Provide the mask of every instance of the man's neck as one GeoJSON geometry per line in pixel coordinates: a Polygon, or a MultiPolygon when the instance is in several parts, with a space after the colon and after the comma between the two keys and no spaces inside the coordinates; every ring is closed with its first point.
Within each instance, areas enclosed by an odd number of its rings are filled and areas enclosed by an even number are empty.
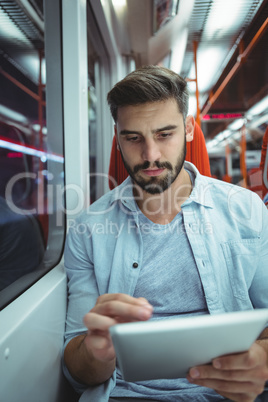
{"type": "Polygon", "coordinates": [[[171,222],[174,218],[181,210],[181,206],[189,197],[191,193],[192,189],[192,185],[190,177],[186,170],[183,168],[180,173],[176,179],[168,189],[162,193],[153,195],[141,190],[139,195],[136,199],[138,205],[143,214],[149,219],[155,223],[164,224],[171,222]]]}

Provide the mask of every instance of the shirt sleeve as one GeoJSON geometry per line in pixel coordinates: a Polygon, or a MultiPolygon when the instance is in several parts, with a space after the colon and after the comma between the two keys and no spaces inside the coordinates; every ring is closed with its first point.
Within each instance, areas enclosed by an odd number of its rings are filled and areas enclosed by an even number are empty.
{"type": "MultiPolygon", "coordinates": [[[[86,333],[87,329],[83,322],[83,316],[93,308],[99,295],[98,289],[95,277],[94,268],[92,261],[92,252],[91,237],[87,227],[76,221],[75,225],[71,226],[66,239],[64,255],[64,262],[68,283],[68,299],[64,346],[63,353],[70,340],[79,335],[86,333]]],[[[83,392],[87,387],[75,381],[71,376],[63,361],[63,370],[65,375],[69,381],[78,392],[83,392]]]]}
{"type": "Polygon", "coordinates": [[[268,308],[268,211],[263,202],[259,198],[259,204],[257,205],[260,209],[261,216],[262,220],[262,226],[260,234],[261,245],[259,251],[259,255],[256,255],[256,261],[258,261],[258,265],[251,285],[249,291],[251,300],[253,304],[254,308],[268,308]]]}

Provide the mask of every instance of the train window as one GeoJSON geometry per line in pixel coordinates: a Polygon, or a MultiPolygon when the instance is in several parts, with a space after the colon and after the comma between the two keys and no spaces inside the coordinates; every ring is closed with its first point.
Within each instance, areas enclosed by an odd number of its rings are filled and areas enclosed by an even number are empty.
{"type": "Polygon", "coordinates": [[[96,199],[96,155],[97,151],[96,146],[96,135],[97,137],[96,128],[96,121],[97,115],[96,117],[97,110],[96,106],[97,101],[96,96],[96,92],[94,76],[90,76],[90,70],[89,72],[89,85],[88,89],[89,107],[89,139],[90,161],[90,203],[94,202],[96,199]]]}
{"type": "Polygon", "coordinates": [[[153,29],[154,33],[155,33],[172,19],[177,13],[178,12],[179,0],[154,0],[153,7],[153,29]]]}
{"type": "Polygon", "coordinates": [[[10,0],[0,2],[0,147],[0,308],[2,308],[25,290],[58,262],[62,252],[64,236],[64,194],[62,109],[60,15],[58,1],[54,2],[55,11],[53,15],[54,20],[45,25],[43,1],[20,2],[10,0]],[[53,100],[48,110],[48,98],[53,100]],[[57,51],[52,51],[57,44],[57,51]]]}

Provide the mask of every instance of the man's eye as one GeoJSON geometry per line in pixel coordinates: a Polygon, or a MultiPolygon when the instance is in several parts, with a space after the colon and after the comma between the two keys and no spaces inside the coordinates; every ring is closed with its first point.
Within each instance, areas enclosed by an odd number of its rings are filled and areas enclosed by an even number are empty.
{"type": "Polygon", "coordinates": [[[164,139],[169,137],[173,134],[169,133],[161,133],[159,137],[162,139],[164,139]]]}
{"type": "Polygon", "coordinates": [[[139,138],[138,136],[133,136],[129,137],[126,137],[126,140],[132,142],[136,142],[140,139],[139,138]]]}

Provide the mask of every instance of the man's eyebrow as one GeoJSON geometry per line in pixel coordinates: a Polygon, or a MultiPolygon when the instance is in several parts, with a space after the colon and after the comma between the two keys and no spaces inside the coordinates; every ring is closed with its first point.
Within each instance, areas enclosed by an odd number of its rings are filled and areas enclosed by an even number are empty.
{"type": "Polygon", "coordinates": [[[175,125],[168,125],[160,128],[156,128],[158,129],[153,130],[153,134],[154,133],[165,131],[173,130],[177,128],[179,126],[175,125]]]}
{"type": "Polygon", "coordinates": [[[128,130],[124,129],[125,130],[122,130],[118,133],[121,135],[137,134],[139,134],[140,136],[141,132],[132,130],[128,130]]]}
{"type": "MultiPolygon", "coordinates": [[[[155,129],[151,132],[155,133],[160,132],[173,130],[177,128],[177,125],[168,125],[163,127],[155,129]]],[[[120,135],[125,135],[136,134],[140,135],[143,134],[139,131],[132,130],[128,130],[124,129],[119,132],[120,135]]]]}

